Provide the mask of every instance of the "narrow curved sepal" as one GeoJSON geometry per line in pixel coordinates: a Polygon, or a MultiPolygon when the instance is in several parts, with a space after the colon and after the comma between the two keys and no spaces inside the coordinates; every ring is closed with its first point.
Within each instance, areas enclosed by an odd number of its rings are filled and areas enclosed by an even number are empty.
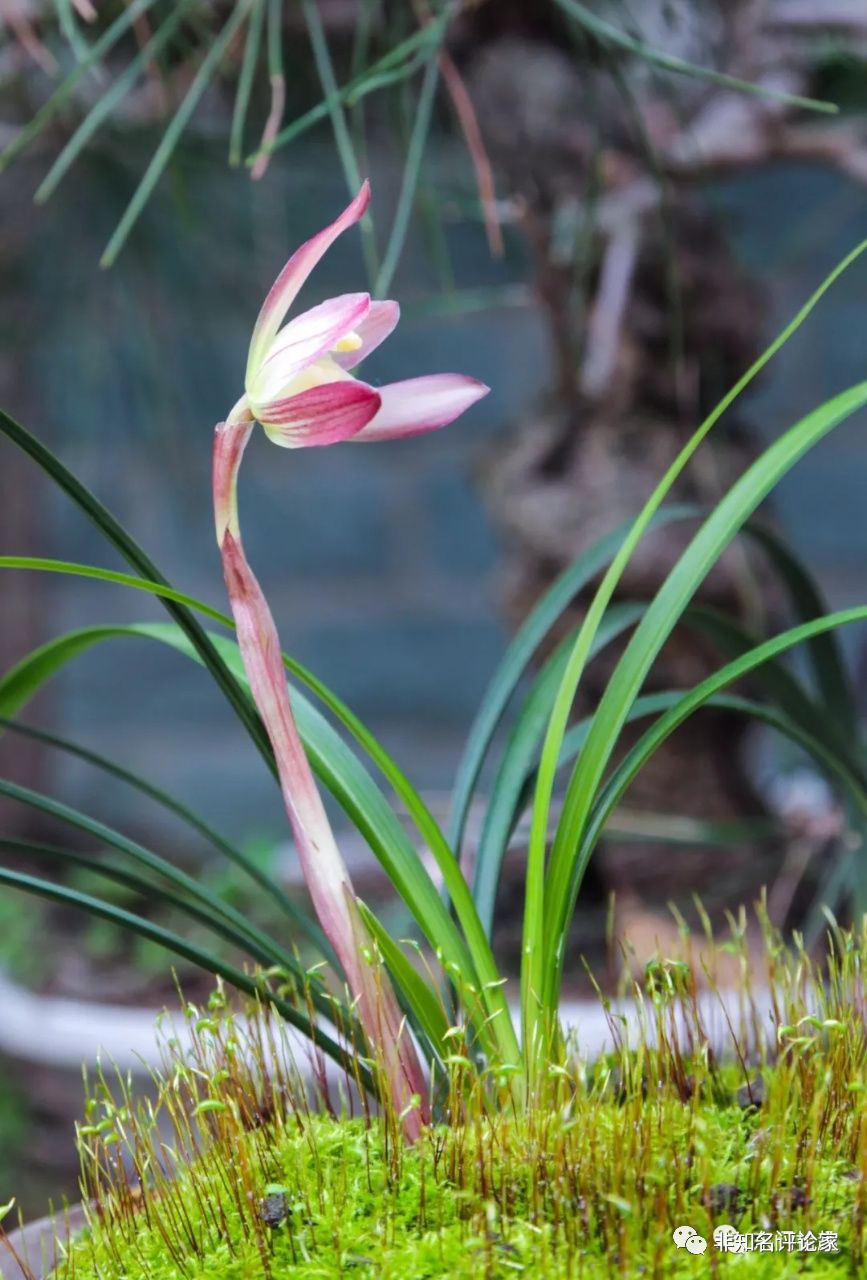
{"type": "Polygon", "coordinates": [[[370,198],[369,182],[365,180],[358,194],[335,221],[300,246],[290,258],[276,279],[264,302],[254,327],[249,350],[246,375],[249,383],[264,359],[289,309],[312,270],[338,237],[362,218],[368,206],[370,198]]]}
{"type": "Polygon", "coordinates": [[[420,434],[448,425],[489,392],[489,386],[468,376],[456,374],[439,374],[425,376],[385,385],[379,389],[381,404],[379,411],[367,427],[353,438],[366,443],[420,434]]]}

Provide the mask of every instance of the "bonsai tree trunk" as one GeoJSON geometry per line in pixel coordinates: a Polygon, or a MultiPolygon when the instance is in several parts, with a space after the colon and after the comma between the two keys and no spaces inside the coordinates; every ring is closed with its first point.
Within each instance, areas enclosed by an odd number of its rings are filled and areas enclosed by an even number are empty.
{"type": "MultiPolygon", "coordinates": [[[[727,243],[694,188],[705,167],[683,162],[685,141],[710,111],[707,85],[667,81],[668,100],[635,62],[609,62],[599,47],[570,48],[562,24],[515,1],[493,16],[485,6],[465,47],[465,71],[508,215],[528,246],[550,339],[552,370],[548,395],[520,422],[484,469],[483,490],[508,547],[503,604],[516,624],[558,574],[592,542],[635,515],[694,427],[757,356],[763,344],[762,306],[755,284],[734,265],[727,243]],[[685,120],[678,128],[673,104],[685,120]]],[[[678,847],[650,839],[639,844],[609,841],[598,856],[605,886],[629,894],[633,926],[636,902],[651,915],[642,936],[669,938],[668,899],[686,906],[696,891],[715,914],[756,892],[772,875],[780,851],[752,846],[678,847]]],[[[632,788],[629,808],[661,815],[730,822],[764,812],[744,763],[742,724],[732,715],[709,710],[681,728],[632,788]]],[[[706,582],[698,601],[737,617],[754,631],[764,631],[775,605],[765,566],[739,543],[706,582]]],[[[715,502],[752,457],[748,425],[729,415],[677,485],[671,500],[707,506],[715,502]]],[[[683,549],[694,526],[680,522],[647,537],[621,583],[619,599],[650,600],[683,549]]],[[[708,6],[690,26],[681,5],[683,51],[671,31],[660,48],[724,70],[725,33],[752,5],[708,6]]],[[[648,690],[689,686],[719,666],[723,657],[688,629],[678,627],[654,668],[648,690]]],[[[584,677],[579,714],[594,707],[622,644],[603,654],[584,677]]],[[[757,98],[748,104],[756,137],[765,128],[768,104],[757,98]]],[[[588,603],[578,598],[565,625],[575,627],[588,603]]],[[[710,94],[717,103],[744,102],[737,94],[710,94]]]]}

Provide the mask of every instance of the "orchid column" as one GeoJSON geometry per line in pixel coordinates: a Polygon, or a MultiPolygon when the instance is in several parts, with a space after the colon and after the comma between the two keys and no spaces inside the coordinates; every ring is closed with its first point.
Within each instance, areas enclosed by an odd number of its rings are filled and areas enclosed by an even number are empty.
{"type": "Polygon", "coordinates": [[[369,1047],[383,1069],[393,1104],[411,1140],[428,1119],[425,1078],[386,974],[373,968],[363,954],[368,940],[348,873],[341,856],[293,718],[277,630],[266,599],[246,559],[242,545],[237,506],[237,478],[242,456],[257,421],[272,441],[285,448],[317,447],[347,440],[372,441],[420,433],[448,424],[489,390],[474,379],[452,374],[426,376],[375,389],[349,372],[391,333],[400,315],[394,301],[373,302],[367,293],[346,294],[323,302],[283,325],[283,320],[308,275],[338,235],[361,219],[369,201],[368,183],[337,220],[300,247],[285,265],[265,301],[252,334],[243,396],[214,436],[213,488],[217,538],[242,657],[252,694],[274,750],[283,797],[313,907],[345,973],[369,1047]]]}

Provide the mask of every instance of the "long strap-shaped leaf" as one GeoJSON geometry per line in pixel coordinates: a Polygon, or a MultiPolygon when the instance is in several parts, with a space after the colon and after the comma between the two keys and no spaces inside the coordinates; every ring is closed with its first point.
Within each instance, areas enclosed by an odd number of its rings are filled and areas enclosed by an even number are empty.
{"type": "MultiPolygon", "coordinates": [[[[355,739],[402,800],[419,833],[435,859],[466,939],[467,952],[473,964],[458,963],[456,952],[450,956],[450,962],[459,966],[461,982],[485,992],[484,1000],[501,1025],[508,1024],[509,1051],[517,1053],[507,1002],[499,984],[499,974],[482,924],[454,853],[425,802],[398,765],[352,711],[332,691],[301,664],[283,654],[284,664],[289,672],[308,687],[355,739]]],[[[92,566],[28,557],[0,556],[0,568],[22,568],[81,576],[132,587],[198,611],[232,629],[232,619],[192,597],[161,584],[92,566]]],[[[227,657],[227,663],[243,683],[246,679],[236,649],[220,650],[221,639],[211,637],[214,646],[227,657]]],[[[5,682],[0,682],[0,712],[3,708],[2,693],[5,682]]],[[[43,661],[34,654],[30,656],[35,662],[43,661]]],[[[51,650],[51,642],[44,649],[51,650]]]]}
{"type": "MultiPolygon", "coordinates": [[[[766,703],[740,695],[717,693],[706,698],[702,706],[735,712],[764,722],[803,748],[823,770],[836,780],[850,797],[863,792],[863,785],[844,757],[830,749],[821,738],[810,732],[809,726],[766,703]]],[[[668,712],[687,696],[683,690],[671,690],[643,696],[636,699],[631,708],[627,720],[629,724],[668,712]]],[[[588,717],[570,730],[564,742],[559,766],[564,767],[574,760],[582,748],[592,725],[592,717],[588,717]]],[[[606,825],[612,820],[609,814],[606,825]]]]}
{"type": "Polygon", "coordinates": [[[570,779],[551,852],[545,888],[546,903],[550,903],[549,956],[552,937],[562,928],[567,891],[582,832],[597,788],[615,746],[628,709],[638,693],[650,667],[707,573],[755,509],[799,459],[827,434],[867,403],[867,383],[860,383],[819,406],[768,447],[731,488],[699,530],[660,588],[627,646],[598,706],[589,736],[570,779]]]}
{"type": "MultiPolygon", "coordinates": [[[[546,662],[531,689],[510,734],[491,791],[475,867],[474,892],[481,917],[490,931],[499,873],[504,852],[520,818],[529,803],[538,747],[574,637],[568,636],[546,662]]],[[[850,783],[863,779],[861,765],[845,734],[839,734],[827,707],[815,704],[792,674],[776,660],[767,660],[758,671],[763,693],[840,762],[850,783]]],[[[683,624],[711,636],[717,644],[737,656],[753,648],[758,641],[731,619],[705,607],[691,607],[683,613],[683,624]]],[[[608,611],[591,650],[591,657],[608,641],[641,617],[647,605],[613,605],[608,611]]],[[[574,760],[588,736],[593,717],[586,717],[565,734],[557,770],[574,760]]],[[[629,722],[668,708],[679,695],[667,693],[636,700],[628,718],[629,722]]],[[[755,715],[757,705],[753,701],[717,698],[714,705],[755,715]]],[[[837,661],[836,647],[818,649],[821,660],[837,661]]],[[[802,602],[812,620],[814,596],[802,602]]],[[[827,638],[821,632],[812,644],[827,638]]]]}
{"type": "Polygon", "coordinates": [[[37,203],[45,202],[102,124],[107,121],[125,96],[130,93],[146,66],[155,64],[158,57],[175,35],[192,4],[192,0],[176,0],[175,6],[160,24],[152,38],[146,42],[124,70],[96,101],[54,162],[37,190],[35,198],[37,203]]]}
{"type": "Polygon", "coordinates": [[[839,263],[776,338],[723,397],[682,448],[643,507],[599,584],[576,640],[546,732],[538,776],[532,814],[525,899],[521,996],[524,1030],[525,1060],[528,1071],[532,1072],[544,1048],[540,1025],[542,1014],[540,1000],[544,982],[545,947],[544,940],[548,928],[546,895],[549,882],[546,878],[547,837],[554,783],[560,751],[575,697],[594,636],[633,553],[649,529],[668,493],[710,431],[743,391],[765,367],[803,323],[840,275],[867,249],[867,241],[863,241],[839,263]]]}
{"type": "Polygon", "coordinates": [[[400,993],[404,999],[438,1059],[442,1061],[448,1050],[447,1034],[449,1029],[449,1022],[439,994],[419,973],[397,943],[365,904],[358,899],[359,909],[365,924],[375,941],[400,993]]]}
{"type": "Polygon", "coordinates": [[[737,92],[754,95],[805,109],[828,114],[836,114],[839,109],[834,103],[791,94],[776,88],[740,79],[732,75],[693,63],[654,47],[644,40],[633,36],[610,23],[588,6],[576,0],[554,0],[558,7],[605,48],[620,50],[669,72],[706,81],[737,92]]]}
{"type": "MultiPolygon", "coordinates": [[[[293,707],[300,732],[313,769],[363,835],[434,950],[440,954],[454,983],[483,995],[471,955],[411,841],[382,794],[359,761],[307,699],[297,689],[292,691],[293,707]]],[[[198,656],[183,632],[169,624],[132,624],[89,627],[52,640],[29,655],[0,681],[0,713],[17,708],[74,656],[108,639],[133,638],[156,640],[197,661],[198,656]]],[[[239,683],[244,687],[246,679],[235,641],[216,635],[211,638],[230,670],[236,671],[239,683]]],[[[490,993],[506,1003],[500,987],[490,993]]],[[[490,1041],[494,1028],[490,1028],[484,1037],[490,1041]]],[[[509,1016],[507,1007],[499,1022],[509,1016]]]]}
{"type": "MultiPolygon", "coordinates": [[[[845,759],[855,776],[860,776],[863,786],[867,784],[856,743],[852,742],[846,728],[837,721],[835,711],[818,702],[806,692],[797,677],[778,660],[770,660],[761,666],[757,674],[764,695],[774,704],[825,743],[830,750],[845,759]]],[[[749,632],[734,619],[716,610],[701,606],[691,606],[682,616],[685,625],[711,638],[723,656],[735,658],[757,646],[763,638],[749,632]]]]}
{"type": "MultiPolygon", "coordinates": [[[[537,603],[515,634],[488,685],[470,729],[455,779],[452,795],[452,808],[448,831],[449,843],[456,852],[460,851],[468,815],[476,785],[492,741],[509,703],[539,647],[576,597],[610,562],[621,547],[634,523],[630,520],[600,539],[578,557],[556,580],[537,603]]],[[[699,517],[701,508],[689,505],[673,505],[661,511],[650,521],[649,528],[657,530],[674,521],[699,517]]]]}
{"type": "MultiPolygon", "coordinates": [[[[867,606],[834,613],[791,629],[756,647],[725,666],[684,694],[649,728],[618,765],[594,802],[569,868],[569,882],[565,885],[555,928],[560,932],[550,940],[550,979],[545,998],[548,1008],[557,999],[563,959],[563,941],[581,881],[593,849],[608,819],[634,777],[660,744],[691,714],[731,684],[796,646],[831,629],[867,620],[867,606]]],[[[821,741],[787,715],[756,703],[749,711],[776,726],[800,743],[843,781],[854,803],[863,815],[867,815],[867,792],[859,778],[851,773],[846,764],[821,741]]],[[[595,716],[587,740],[592,736],[595,716]]],[[[639,699],[631,704],[637,708],[639,699]]]]}
{"type": "Polygon", "coordinates": [[[100,60],[153,5],[157,0],[134,0],[131,4],[125,7],[94,43],[88,52],[60,85],[48,101],[19,132],[0,155],[0,172],[38,136],[70,99],[77,85],[88,71],[97,66],[100,60]]]}
{"type": "MultiPolygon", "coordinates": [[[[168,588],[169,583],[130,534],[97,498],[34,436],[0,409],[0,432],[37,463],[40,467],[95,525],[106,539],[144,579],[168,588]]],[[[275,768],[270,743],[255,709],[225,665],[201,624],[187,606],[170,597],[164,597],[165,608],[185,634],[243,725],[272,772],[275,768]]]]}
{"type": "Polygon", "coordinates": [[[31,789],[0,778],[0,795],[31,808],[83,832],[157,874],[187,895],[204,909],[233,929],[238,938],[245,939],[249,954],[263,964],[280,966],[290,971],[300,971],[294,956],[261,929],[250,922],[237,910],[197,880],[139,843],[125,836],[108,825],[92,818],[69,805],[31,789]]]}
{"type": "MultiPolygon", "coordinates": [[[[571,605],[576,592],[616,553],[629,526],[624,526],[592,546],[566,570],[533,609],[509,647],[489,687],[473,727],[458,779],[459,792],[471,800],[478,774],[473,758],[482,762],[490,747],[494,730],[536,650],[571,605]],[[466,793],[469,771],[475,774],[466,793]]],[[[333,691],[298,662],[284,655],[285,665],[347,729],[398,794],[423,839],[433,853],[453,901],[460,892],[455,883],[459,873],[454,856],[437,823],[414,786],[373,735],[333,691]]],[[[232,618],[200,600],[167,586],[97,566],[37,557],[0,556],[0,568],[52,572],[122,585],[180,603],[222,625],[233,629],[232,618]]],[[[742,532],[760,545],[779,575],[795,615],[802,620],[821,617],[827,610],[818,586],[804,566],[775,532],[758,521],[749,521],[742,532]]],[[[805,646],[824,705],[837,724],[854,738],[856,697],[846,672],[834,632],[820,634],[805,646]]],[[[662,509],[653,527],[706,514],[700,506],[681,505],[662,509]]],[[[500,786],[491,787],[492,805],[500,793],[500,786]]],[[[455,808],[453,818],[466,809],[466,803],[455,808]]],[[[476,861],[477,875],[484,862],[480,854],[476,861]]]]}
{"type": "MultiPolygon", "coordinates": [[[[226,940],[257,963],[267,968],[274,963],[273,955],[258,946],[216,912],[189,897],[175,892],[153,879],[112,862],[47,843],[0,837],[0,848],[10,852],[27,853],[36,857],[82,868],[95,875],[134,890],[150,902],[158,901],[206,927],[211,932],[226,940]]],[[[301,978],[304,971],[296,965],[295,976],[301,978]]]]}
{"type": "MultiPolygon", "coordinates": [[[[532,662],[534,654],[569,609],[578,593],[615,557],[633,526],[632,520],[593,544],[560,575],[529,613],[509,645],[488,686],[470,730],[455,781],[449,830],[450,845],[457,850],[462,843],[467,818],[480,773],[498,726],[515,691],[532,662]]],[[[803,620],[821,616],[827,611],[822,595],[808,571],[776,533],[760,522],[750,521],[742,531],[763,548],[780,577],[796,616],[803,620]]],[[[833,633],[818,636],[807,649],[821,695],[841,725],[854,735],[854,710],[856,701],[833,633]]],[[[671,522],[699,518],[708,513],[701,506],[680,504],[662,508],[647,526],[647,531],[658,529],[671,522]]]]}
{"type": "MultiPolygon", "coordinates": [[[[479,915],[489,936],[492,928],[496,895],[504,854],[514,826],[515,811],[535,759],[544,730],[574,639],[574,632],[565,638],[544,664],[513,724],[492,784],[474,865],[473,894],[479,915]]],[[[647,605],[642,603],[612,605],[595,639],[591,657],[640,619],[647,605]]]]}
{"type": "MultiPolygon", "coordinates": [[[[299,909],[282,887],[241,850],[227,840],[197,814],[161,788],[104,756],[59,736],[19,722],[0,713],[0,729],[24,736],[82,760],[110,776],[122,781],[177,817],[198,834],[224,857],[241,869],[278,904],[296,929],[305,936],[319,954],[326,956],[333,965],[336,961],[330,946],[316,923],[304,912],[299,909]]],[[[0,708],[8,704],[0,681],[0,708]]]]}
{"type": "Polygon", "coordinates": [[[181,137],[226,53],[247,17],[254,0],[235,0],[234,8],[201,61],[176,111],[165,129],[158,145],[137,187],[102,255],[100,265],[105,267],[112,266],[164,171],[181,137]]]}
{"type": "MultiPolygon", "coordinates": [[[[822,702],[840,730],[853,742],[857,739],[857,696],[847,673],[835,630],[821,633],[804,645],[822,702]]],[[[777,533],[758,520],[748,522],[743,531],[758,544],[767,556],[786,590],[789,603],[797,620],[807,621],[824,616],[829,610],[820,588],[806,567],[777,533]]]]}
{"type": "Polygon", "coordinates": [[[223,978],[240,991],[271,1004],[287,1022],[298,1030],[354,1079],[358,1072],[366,1090],[377,1095],[376,1081],[367,1067],[329,1035],[314,1021],[289,1002],[272,992],[265,982],[258,980],[212,953],[197,946],[162,926],[87,894],[47,880],[0,867],[0,883],[63,904],[83,909],[89,914],[109,921],[152,941],[211,974],[223,978]]]}
{"type": "Polygon", "coordinates": [[[7,555],[0,555],[0,569],[17,569],[58,574],[66,576],[79,577],[111,584],[120,585],[154,596],[163,601],[182,605],[195,612],[234,631],[234,623],[231,617],[203,601],[179,591],[162,581],[140,577],[94,565],[42,557],[7,555]]]}

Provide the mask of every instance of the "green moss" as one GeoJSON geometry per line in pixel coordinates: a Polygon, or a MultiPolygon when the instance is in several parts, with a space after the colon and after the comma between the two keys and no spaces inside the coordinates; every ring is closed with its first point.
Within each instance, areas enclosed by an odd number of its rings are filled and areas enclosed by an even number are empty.
{"type": "Polygon", "coordinates": [[[741,1232],[786,1230],[838,1232],[840,1253],[753,1253],[719,1260],[742,1276],[853,1275],[863,1249],[863,1191],[839,1137],[816,1132],[812,1150],[804,1149],[811,1108],[791,1107],[788,1072],[771,1072],[764,1107],[752,1112],[694,1097],[684,1101],[668,1087],[625,1101],[593,1091],[574,1097],[565,1115],[538,1115],[520,1124],[502,1115],[466,1129],[437,1128],[412,1149],[389,1148],[387,1129],[379,1122],[291,1116],[234,1137],[234,1150],[216,1153],[216,1145],[183,1168],[171,1188],[148,1194],[127,1211],[119,1196],[73,1252],[76,1279],[235,1280],[286,1274],[301,1277],[368,1275],[390,1280],[517,1275],[536,1278],[621,1275],[696,1276],[709,1262],[673,1245],[672,1230],[686,1223],[709,1239],[715,1223],[733,1221],[741,1232]]]}
{"type": "Polygon", "coordinates": [[[84,1195],[95,1202],[88,1231],[72,1246],[58,1280],[236,1280],[369,1276],[392,1280],[526,1276],[530,1280],[615,1276],[688,1277],[711,1274],[758,1277],[863,1275],[867,1253],[867,1035],[864,1017],[866,930],[856,939],[843,935],[820,978],[804,955],[769,945],[764,978],[744,962],[743,1016],[731,1035],[731,1059],[721,1066],[710,1051],[693,983],[645,987],[646,1026],[637,1046],[590,1066],[574,1054],[553,1072],[546,1102],[517,1111],[485,1076],[461,1069],[444,1090],[438,1121],[412,1148],[405,1144],[394,1116],[373,1114],[356,1099],[354,1117],[333,1118],[312,1100],[293,1062],[287,1031],[268,1009],[251,1009],[241,1023],[218,994],[208,1011],[187,1008],[189,1043],[170,1037],[156,1105],[132,1099],[129,1082],[98,1079],[80,1135],[84,1195]],[[726,1255],[712,1243],[714,1227],[725,1223],[761,1237],[773,1250],[726,1255]],[[688,1225],[710,1243],[701,1256],[675,1246],[672,1232],[688,1225]],[[834,1233],[838,1252],[801,1251],[797,1234],[834,1233]],[[774,1015],[759,1014],[749,987],[753,977],[771,989],[774,1015]],[[794,1232],[792,1252],[783,1248],[782,1232],[794,1232]]]}

